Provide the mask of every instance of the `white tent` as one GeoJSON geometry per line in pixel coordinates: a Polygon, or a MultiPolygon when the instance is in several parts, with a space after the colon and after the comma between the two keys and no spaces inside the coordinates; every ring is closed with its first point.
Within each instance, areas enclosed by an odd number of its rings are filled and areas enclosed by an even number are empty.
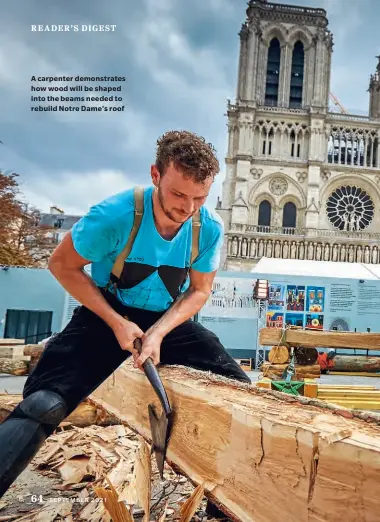
{"type": "Polygon", "coordinates": [[[360,280],[380,280],[380,265],[342,262],[334,262],[307,260],[289,259],[279,259],[262,257],[252,271],[252,273],[271,275],[272,274],[277,276],[283,275],[309,276],[327,278],[338,278],[360,280]]]}

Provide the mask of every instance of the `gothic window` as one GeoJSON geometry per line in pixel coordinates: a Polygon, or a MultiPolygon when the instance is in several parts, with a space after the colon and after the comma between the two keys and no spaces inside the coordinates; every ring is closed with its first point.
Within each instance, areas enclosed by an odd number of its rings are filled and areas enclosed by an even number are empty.
{"type": "Polygon", "coordinates": [[[374,205],[368,194],[360,188],[355,186],[342,186],[332,192],[327,201],[326,208],[327,215],[332,225],[339,230],[354,231],[358,231],[366,228],[372,221],[374,214],[374,205]]]}
{"type": "Polygon", "coordinates": [[[288,202],[284,205],[283,212],[282,227],[285,228],[296,228],[296,224],[297,212],[296,205],[292,202],[288,202]]]}
{"type": "Polygon", "coordinates": [[[280,67],[280,62],[281,54],[280,43],[278,39],[274,38],[271,42],[268,50],[267,71],[266,82],[265,101],[265,105],[270,106],[277,106],[278,102],[279,79],[280,67]]]}
{"type": "Polygon", "coordinates": [[[271,205],[269,201],[265,200],[263,200],[260,204],[259,206],[258,223],[259,226],[270,226],[271,222],[271,205]]]}
{"type": "Polygon", "coordinates": [[[301,41],[297,41],[294,46],[292,56],[291,78],[290,91],[290,97],[289,104],[290,108],[300,108],[302,105],[303,79],[304,75],[304,47],[301,41]]]}

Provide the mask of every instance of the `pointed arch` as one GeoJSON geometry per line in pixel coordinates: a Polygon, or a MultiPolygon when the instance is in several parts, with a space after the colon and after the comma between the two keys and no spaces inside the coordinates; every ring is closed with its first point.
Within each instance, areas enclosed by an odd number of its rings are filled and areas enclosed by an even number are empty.
{"type": "Polygon", "coordinates": [[[294,202],[292,201],[287,201],[283,207],[282,223],[282,227],[285,228],[296,228],[297,224],[297,208],[294,202]]]}
{"type": "Polygon", "coordinates": [[[258,226],[268,226],[268,228],[271,224],[272,205],[268,199],[265,199],[260,202],[258,212],[258,226]]]}
{"type": "Polygon", "coordinates": [[[290,47],[294,47],[294,46],[297,41],[301,41],[306,49],[310,47],[312,44],[313,35],[307,27],[299,28],[300,27],[295,27],[294,29],[290,31],[289,36],[288,34],[287,42],[290,47]]]}

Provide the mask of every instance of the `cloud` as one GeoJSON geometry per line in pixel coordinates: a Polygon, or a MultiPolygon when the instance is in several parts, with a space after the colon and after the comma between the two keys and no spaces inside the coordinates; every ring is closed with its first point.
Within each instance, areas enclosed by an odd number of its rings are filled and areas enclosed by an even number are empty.
{"type": "Polygon", "coordinates": [[[111,195],[131,188],[134,184],[130,178],[122,172],[118,171],[112,171],[102,170],[93,172],[62,172],[59,179],[48,179],[45,177],[34,180],[27,180],[21,184],[21,189],[27,201],[32,202],[38,208],[49,210],[50,206],[56,205],[64,210],[66,214],[81,215],[87,212],[90,206],[99,202],[111,195]],[[82,197],[85,193],[85,199],[82,197]]]}

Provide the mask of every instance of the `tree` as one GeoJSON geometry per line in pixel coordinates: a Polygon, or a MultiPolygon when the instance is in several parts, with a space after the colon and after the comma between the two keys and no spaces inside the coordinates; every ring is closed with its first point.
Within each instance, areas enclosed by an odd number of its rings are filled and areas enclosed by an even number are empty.
{"type": "Polygon", "coordinates": [[[47,230],[40,227],[40,211],[21,200],[21,195],[18,184],[18,174],[14,173],[7,175],[0,171],[0,264],[15,266],[38,266],[45,260],[48,253],[45,249],[40,248],[46,241],[47,230]]]}

